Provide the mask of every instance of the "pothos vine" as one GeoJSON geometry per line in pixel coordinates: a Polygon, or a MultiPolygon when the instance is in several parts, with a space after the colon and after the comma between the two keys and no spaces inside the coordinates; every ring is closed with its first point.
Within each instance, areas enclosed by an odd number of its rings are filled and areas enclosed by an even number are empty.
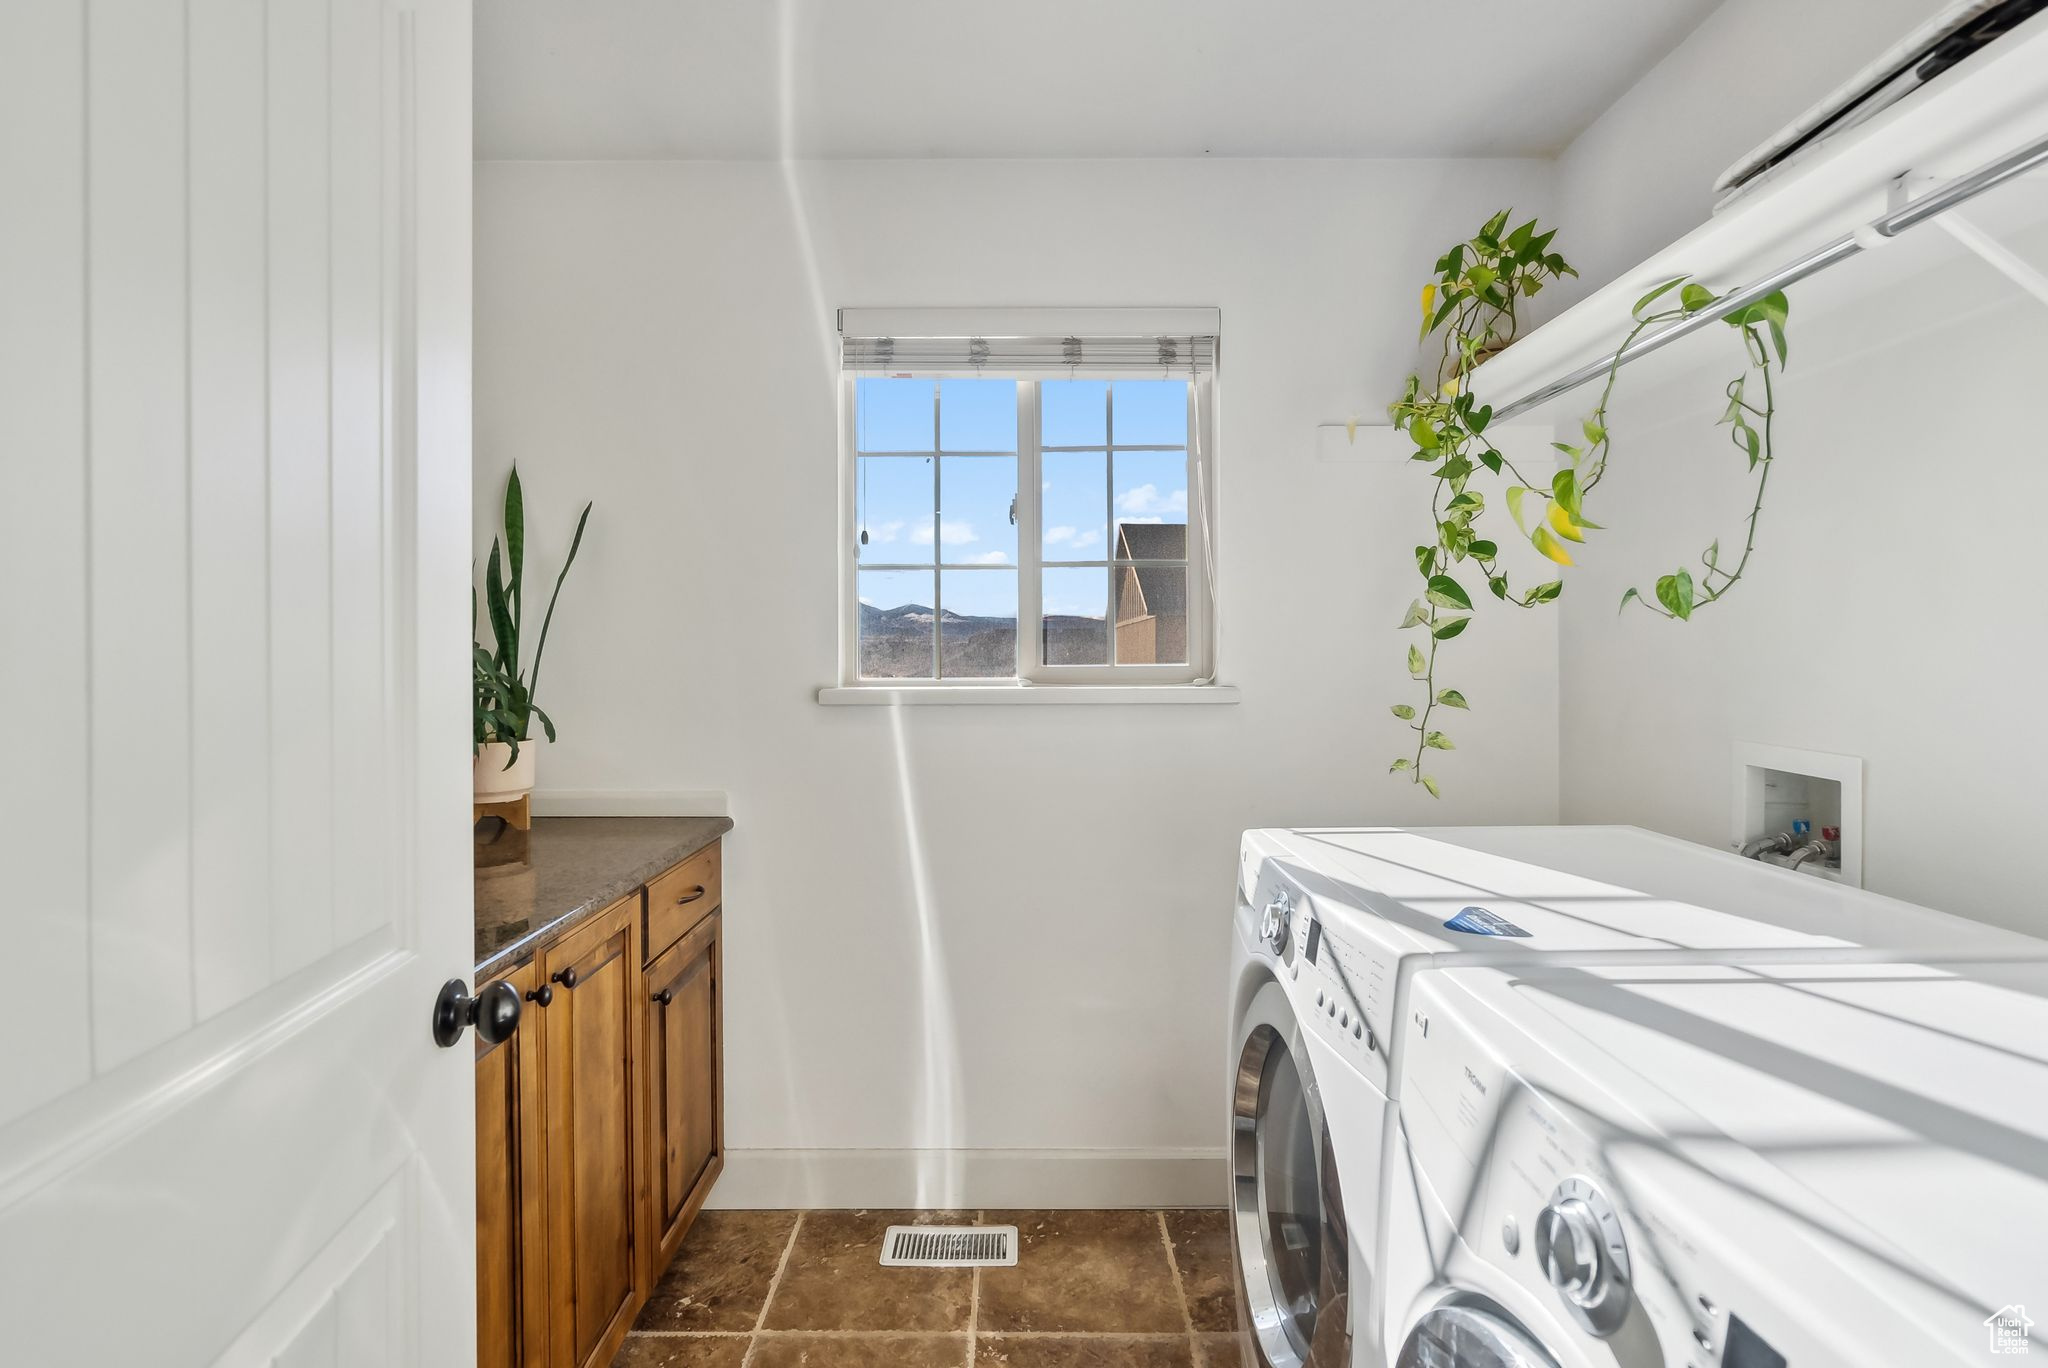
{"type": "MultiPolygon", "coordinates": [[[[1559,468],[1544,482],[1529,479],[1485,435],[1493,409],[1475,402],[1464,383],[1481,362],[1516,338],[1519,304],[1559,278],[1578,273],[1550,247],[1556,230],[1540,231],[1535,219],[1509,230],[1506,210],[1440,257],[1422,294],[1422,338],[1442,334],[1433,386],[1412,374],[1389,416],[1416,442],[1415,460],[1431,462],[1433,540],[1413,549],[1423,589],[1402,620],[1401,629],[1424,628],[1428,646],[1408,645],[1407,668],[1422,691],[1420,706],[1396,702],[1390,710],[1415,732],[1415,753],[1394,759],[1390,767],[1440,797],[1439,784],[1423,767],[1428,751],[1455,749],[1450,736],[1432,726],[1438,708],[1470,709],[1460,689],[1438,686],[1439,650],[1469,628],[1474,599],[1456,572],[1476,566],[1494,598],[1526,610],[1558,599],[1564,587],[1560,578],[1517,590],[1501,560],[1499,545],[1476,531],[1487,509],[1485,496],[1469,484],[1479,468],[1511,480],[1502,497],[1520,533],[1543,557],[1564,568],[1574,564],[1567,546],[1602,528],[1585,515],[1585,501],[1603,479],[1612,446],[1608,412],[1623,354],[1646,330],[1685,318],[1717,303],[1718,295],[1683,276],[1664,282],[1633,304],[1631,327],[1606,375],[1596,407],[1581,423],[1582,444],[1554,442],[1559,468]],[[1675,305],[1652,307],[1676,291],[1675,305]]],[[[1755,481],[1742,552],[1731,568],[1722,564],[1718,538],[1704,551],[1698,579],[1684,566],[1657,579],[1650,595],[1632,587],[1621,598],[1623,611],[1633,602],[1668,619],[1687,620],[1739,583],[1755,550],[1757,528],[1773,458],[1774,372],[1785,366],[1787,300],[1778,292],[1728,314],[1725,321],[1742,336],[1747,366],[1725,388],[1728,403],[1721,417],[1755,481]]]]}

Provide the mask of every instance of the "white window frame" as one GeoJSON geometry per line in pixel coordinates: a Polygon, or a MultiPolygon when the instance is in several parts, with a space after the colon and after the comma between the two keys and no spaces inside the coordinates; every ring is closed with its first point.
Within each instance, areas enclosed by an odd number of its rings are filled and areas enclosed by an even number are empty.
{"type": "MultiPolygon", "coordinates": [[[[1189,493],[1187,577],[1187,664],[1049,665],[1043,659],[1042,605],[1043,539],[1039,387],[1043,380],[1101,380],[1111,385],[1105,444],[1054,449],[1106,453],[1105,635],[1113,659],[1118,562],[1115,558],[1114,451],[1171,450],[1172,446],[1114,445],[1113,383],[1143,377],[1089,370],[1085,367],[1045,374],[987,374],[969,370],[921,369],[900,378],[1014,380],[1017,388],[1017,439],[1018,615],[1016,676],[991,678],[870,678],[860,675],[860,570],[859,553],[857,375],[843,374],[840,381],[841,565],[841,690],[919,691],[1081,687],[1096,691],[1209,685],[1213,682],[1215,640],[1211,548],[1215,517],[1215,377],[1212,369],[1192,376],[1188,387],[1187,488],[1189,493]]],[[[943,570],[943,546],[934,527],[934,598],[941,601],[943,570]]],[[[1054,568],[1075,564],[1094,569],[1092,562],[1052,562],[1054,568]]],[[[942,625],[934,621],[935,658],[942,625]]]]}

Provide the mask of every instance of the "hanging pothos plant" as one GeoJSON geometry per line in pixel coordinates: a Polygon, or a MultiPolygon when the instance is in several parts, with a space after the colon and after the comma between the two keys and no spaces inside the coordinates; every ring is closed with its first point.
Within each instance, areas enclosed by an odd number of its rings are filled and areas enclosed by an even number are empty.
{"type": "MultiPolygon", "coordinates": [[[[1450,736],[1433,726],[1437,708],[1469,709],[1462,691],[1438,684],[1439,651],[1471,625],[1474,603],[1469,571],[1476,569],[1492,597],[1525,609],[1549,603],[1563,592],[1561,578],[1519,589],[1500,561],[1499,546],[1478,531],[1488,505],[1468,481],[1480,467],[1513,481],[1502,495],[1520,535],[1559,567],[1573,564],[1568,548],[1601,528],[1586,517],[1584,504],[1604,476],[1613,438],[1606,418],[1623,352],[1648,328],[1676,321],[1715,304],[1716,294],[1685,276],[1666,281],[1634,303],[1630,329],[1605,380],[1597,405],[1582,423],[1583,445],[1556,441],[1559,469],[1540,482],[1527,477],[1484,436],[1493,412],[1467,393],[1466,379],[1479,364],[1516,338],[1518,305],[1574,269],[1549,247],[1556,230],[1540,231],[1534,218],[1510,230],[1505,209],[1436,261],[1436,278],[1422,288],[1422,337],[1442,336],[1433,383],[1413,374],[1389,415],[1416,443],[1415,461],[1431,462],[1433,538],[1413,550],[1423,589],[1400,623],[1403,629],[1423,628],[1428,641],[1407,646],[1407,668],[1421,689],[1420,705],[1396,702],[1390,710],[1414,732],[1414,753],[1394,759],[1390,768],[1440,797],[1439,784],[1423,767],[1429,751],[1455,749],[1450,736]]],[[[1746,457],[1755,485],[1742,553],[1732,566],[1723,566],[1718,539],[1703,554],[1698,578],[1687,566],[1657,578],[1652,594],[1631,588],[1621,597],[1670,619],[1687,620],[1738,583],[1751,557],[1772,457],[1773,372],[1786,364],[1786,298],[1778,292],[1729,314],[1725,321],[1742,336],[1747,365],[1725,388],[1728,403],[1719,421],[1730,426],[1732,442],[1746,457]]]]}

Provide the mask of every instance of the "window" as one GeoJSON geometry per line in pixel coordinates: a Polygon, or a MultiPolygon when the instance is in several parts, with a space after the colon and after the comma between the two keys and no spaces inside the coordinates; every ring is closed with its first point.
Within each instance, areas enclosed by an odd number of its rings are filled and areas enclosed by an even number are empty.
{"type": "Polygon", "coordinates": [[[982,339],[895,339],[880,364],[849,366],[844,388],[849,485],[846,678],[850,684],[903,683],[1165,684],[1201,681],[1209,674],[1206,429],[1212,371],[1183,361],[1211,338],[1119,339],[1145,363],[1122,366],[1107,342],[1088,340],[1003,338],[1001,357],[982,339]]]}

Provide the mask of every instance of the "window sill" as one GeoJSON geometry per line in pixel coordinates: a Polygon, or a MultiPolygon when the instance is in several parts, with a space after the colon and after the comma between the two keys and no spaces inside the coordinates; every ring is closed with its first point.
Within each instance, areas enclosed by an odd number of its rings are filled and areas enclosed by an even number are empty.
{"type": "Polygon", "coordinates": [[[1225,705],[1240,702],[1240,689],[1230,685],[926,685],[894,686],[880,685],[830,686],[818,689],[816,701],[825,706],[1016,706],[1059,705],[1225,705]]]}

